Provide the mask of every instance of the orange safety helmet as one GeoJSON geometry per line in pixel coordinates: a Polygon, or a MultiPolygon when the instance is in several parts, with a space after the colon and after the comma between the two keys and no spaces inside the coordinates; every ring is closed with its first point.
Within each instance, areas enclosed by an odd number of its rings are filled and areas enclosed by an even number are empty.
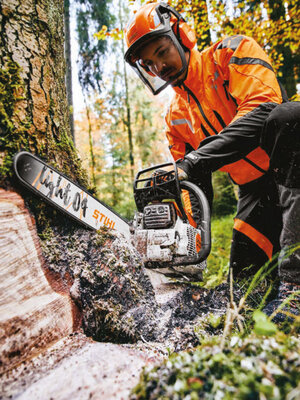
{"type": "Polygon", "coordinates": [[[194,30],[189,26],[181,15],[172,7],[165,3],[150,3],[141,7],[132,17],[124,30],[126,40],[128,48],[125,54],[125,59],[131,66],[145,84],[149,87],[153,94],[157,94],[184,72],[187,68],[187,64],[184,53],[186,49],[190,50],[196,45],[196,36],[194,30]],[[176,75],[172,77],[172,81],[165,81],[151,73],[147,67],[138,60],[138,51],[141,46],[148,42],[162,36],[168,36],[172,41],[178,50],[182,63],[182,68],[176,75]]]}

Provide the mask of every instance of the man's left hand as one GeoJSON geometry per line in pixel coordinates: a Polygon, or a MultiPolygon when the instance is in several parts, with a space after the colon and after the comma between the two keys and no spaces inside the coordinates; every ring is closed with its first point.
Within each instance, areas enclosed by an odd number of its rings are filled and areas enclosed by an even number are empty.
{"type": "MultiPolygon", "coordinates": [[[[188,178],[188,176],[184,170],[179,167],[177,167],[177,169],[178,177],[179,181],[187,180],[188,178]]],[[[174,167],[171,165],[159,169],[158,171],[160,172],[165,171],[165,172],[174,171],[174,167]]]]}

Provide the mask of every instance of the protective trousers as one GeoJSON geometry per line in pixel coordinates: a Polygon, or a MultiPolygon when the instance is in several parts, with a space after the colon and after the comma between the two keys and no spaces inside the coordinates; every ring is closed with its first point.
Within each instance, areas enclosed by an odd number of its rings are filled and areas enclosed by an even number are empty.
{"type": "Polygon", "coordinates": [[[270,167],[274,172],[274,178],[278,188],[279,200],[282,212],[282,221],[283,225],[280,237],[279,276],[281,281],[297,284],[300,284],[300,177],[300,102],[290,102],[281,104],[271,112],[266,122],[266,128],[263,133],[262,138],[262,145],[270,155],[270,167]]]}
{"type": "Polygon", "coordinates": [[[264,177],[239,187],[239,198],[237,214],[235,219],[230,263],[235,276],[242,275],[242,269],[250,266],[253,273],[268,260],[272,259],[280,247],[279,266],[279,272],[280,280],[292,283],[300,284],[300,250],[291,250],[300,243],[300,102],[288,102],[279,105],[271,111],[263,127],[261,135],[261,147],[270,155],[270,170],[264,177]]]}

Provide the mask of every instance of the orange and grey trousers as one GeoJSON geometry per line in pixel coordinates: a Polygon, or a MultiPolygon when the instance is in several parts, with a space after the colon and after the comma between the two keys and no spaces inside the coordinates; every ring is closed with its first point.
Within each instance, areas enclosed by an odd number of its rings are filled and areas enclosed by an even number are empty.
{"type": "Polygon", "coordinates": [[[300,102],[288,102],[277,106],[269,115],[265,122],[261,136],[261,147],[270,155],[270,168],[268,173],[255,181],[239,186],[239,197],[236,218],[235,216],[230,261],[230,265],[235,276],[248,274],[255,271],[265,263],[273,259],[277,260],[275,256],[279,251],[279,274],[280,280],[292,283],[300,284],[300,249],[292,249],[300,245],[300,102]],[[247,271],[247,267],[252,268],[247,271]]]}

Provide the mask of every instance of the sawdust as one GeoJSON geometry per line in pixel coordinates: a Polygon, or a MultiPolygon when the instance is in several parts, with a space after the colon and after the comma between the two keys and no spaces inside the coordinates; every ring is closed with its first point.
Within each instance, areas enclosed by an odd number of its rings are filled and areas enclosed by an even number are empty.
{"type": "Polygon", "coordinates": [[[154,271],[145,269],[139,255],[134,247],[126,241],[122,235],[113,235],[107,231],[91,232],[84,229],[78,229],[72,232],[65,232],[59,229],[52,238],[46,240],[43,245],[44,252],[49,268],[64,272],[69,271],[73,278],[73,284],[70,290],[71,296],[81,310],[84,334],[102,342],[125,343],[136,343],[141,340],[150,343],[162,343],[176,351],[199,344],[199,338],[194,329],[202,324],[203,318],[212,312],[221,315],[225,313],[229,295],[228,285],[224,284],[213,290],[209,290],[193,286],[189,283],[178,283],[154,271]]]}

